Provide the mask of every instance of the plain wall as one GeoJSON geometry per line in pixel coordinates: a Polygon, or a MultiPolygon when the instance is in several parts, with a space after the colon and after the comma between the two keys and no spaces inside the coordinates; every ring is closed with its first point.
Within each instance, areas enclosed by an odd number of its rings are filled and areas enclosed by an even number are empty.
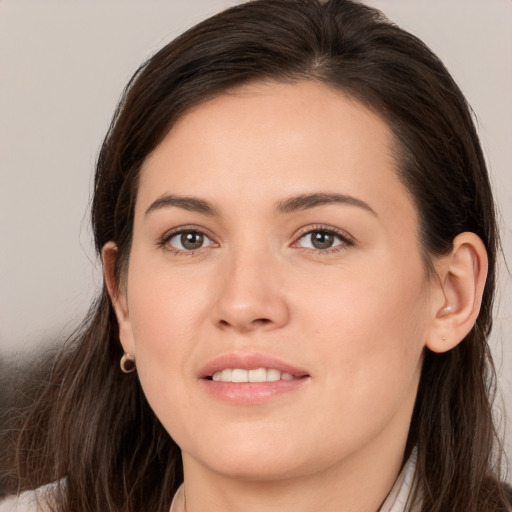
{"type": "MultiPolygon", "coordinates": [[[[92,246],[88,208],[95,158],[122,88],[143,59],[184,30],[208,15],[237,2],[228,0],[161,1],[153,0],[90,0],[86,3],[58,0],[2,0],[0,4],[0,359],[29,352],[39,345],[60,340],[76,326],[87,310],[99,286],[101,272],[92,246]]],[[[382,9],[391,19],[420,37],[442,58],[474,108],[500,211],[504,253],[512,255],[512,95],[512,2],[508,0],[374,0],[369,3],[382,9]]],[[[505,267],[501,264],[500,287],[493,344],[507,409],[512,412],[512,284],[505,267]]]]}

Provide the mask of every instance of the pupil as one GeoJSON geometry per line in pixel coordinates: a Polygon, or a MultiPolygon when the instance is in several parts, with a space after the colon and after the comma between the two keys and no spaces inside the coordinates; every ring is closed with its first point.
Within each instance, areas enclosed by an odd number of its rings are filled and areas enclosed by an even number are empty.
{"type": "Polygon", "coordinates": [[[181,243],[184,248],[191,250],[200,248],[203,244],[204,238],[202,234],[195,232],[186,232],[181,235],[181,243]]]}
{"type": "Polygon", "coordinates": [[[319,249],[323,249],[330,248],[334,241],[334,236],[329,233],[318,231],[312,233],[312,244],[315,248],[319,249]]]}

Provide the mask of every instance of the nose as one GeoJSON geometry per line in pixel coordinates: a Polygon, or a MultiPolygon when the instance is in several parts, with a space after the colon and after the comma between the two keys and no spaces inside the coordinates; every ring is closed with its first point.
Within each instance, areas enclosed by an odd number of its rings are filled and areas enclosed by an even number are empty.
{"type": "Polygon", "coordinates": [[[249,251],[243,254],[233,255],[225,262],[220,281],[221,282],[213,309],[213,320],[216,326],[224,330],[231,330],[245,333],[257,330],[272,330],[282,327],[288,323],[290,315],[289,307],[282,286],[282,274],[279,270],[279,265],[275,257],[249,251]]]}

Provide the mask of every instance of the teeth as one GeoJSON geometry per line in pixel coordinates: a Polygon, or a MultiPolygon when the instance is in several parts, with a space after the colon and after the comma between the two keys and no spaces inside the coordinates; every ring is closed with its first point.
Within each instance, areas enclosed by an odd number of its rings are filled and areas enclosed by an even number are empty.
{"type": "Polygon", "coordinates": [[[280,380],[281,374],[282,373],[278,370],[274,369],[268,369],[267,372],[267,381],[276,381],[280,380]]]}
{"type": "Polygon", "coordinates": [[[232,374],[231,381],[234,382],[248,382],[248,371],[243,369],[233,369],[232,374]]]}
{"type": "Polygon", "coordinates": [[[213,381],[241,383],[254,382],[273,382],[281,380],[292,380],[296,378],[292,374],[273,369],[258,368],[249,370],[241,369],[226,369],[214,373],[212,377],[213,381]]]}
{"type": "Polygon", "coordinates": [[[260,369],[255,369],[249,370],[248,375],[248,381],[251,382],[265,382],[267,379],[267,370],[264,368],[258,368],[260,369]]]}
{"type": "Polygon", "coordinates": [[[230,369],[226,369],[221,372],[220,371],[221,375],[220,377],[222,381],[232,381],[232,375],[233,371],[230,369]]]}

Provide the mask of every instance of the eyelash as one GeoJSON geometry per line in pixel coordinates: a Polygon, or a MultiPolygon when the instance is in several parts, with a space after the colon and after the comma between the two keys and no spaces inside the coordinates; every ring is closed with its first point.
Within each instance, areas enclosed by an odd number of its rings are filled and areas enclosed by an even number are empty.
{"type": "MultiPolygon", "coordinates": [[[[339,252],[347,249],[347,248],[355,245],[355,241],[347,232],[329,226],[321,225],[309,226],[295,237],[294,241],[291,246],[313,254],[329,254],[339,252]],[[297,247],[296,245],[302,238],[315,232],[319,232],[334,236],[340,240],[340,243],[332,247],[324,249],[320,249],[304,247],[297,247]]],[[[181,256],[192,256],[205,247],[201,247],[197,249],[186,250],[174,248],[169,243],[172,238],[185,233],[196,233],[205,237],[212,242],[210,246],[218,247],[218,244],[201,228],[193,226],[182,226],[164,234],[157,242],[157,246],[165,249],[174,255],[181,256]]]]}
{"type": "Polygon", "coordinates": [[[303,250],[309,253],[322,255],[336,253],[344,250],[355,245],[355,240],[347,233],[331,226],[321,225],[312,225],[314,226],[309,226],[295,238],[295,242],[293,242],[292,247],[299,241],[306,236],[318,232],[324,233],[329,235],[333,235],[340,240],[341,243],[332,247],[324,249],[308,248],[304,247],[303,250]]]}
{"type": "Polygon", "coordinates": [[[166,233],[161,237],[157,243],[157,246],[163,248],[169,252],[174,255],[181,256],[191,256],[195,255],[198,251],[204,248],[204,247],[199,248],[194,250],[186,250],[178,249],[170,245],[169,243],[171,239],[179,235],[183,235],[185,233],[196,233],[204,236],[214,244],[218,246],[206,232],[202,229],[194,226],[182,226],[171,231],[166,233]]]}

